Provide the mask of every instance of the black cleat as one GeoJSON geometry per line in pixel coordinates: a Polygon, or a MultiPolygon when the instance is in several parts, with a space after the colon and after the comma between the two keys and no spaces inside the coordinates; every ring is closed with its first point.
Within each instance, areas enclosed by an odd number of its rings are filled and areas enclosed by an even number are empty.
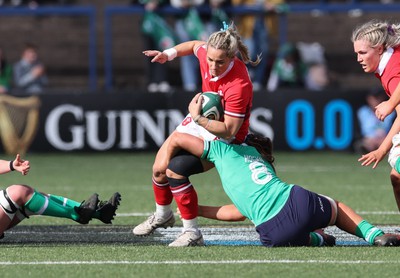
{"type": "Polygon", "coordinates": [[[98,202],[98,195],[99,194],[95,193],[93,195],[89,197],[86,201],[83,201],[79,207],[75,207],[75,211],[79,214],[79,219],[75,221],[81,224],[88,224],[89,222],[92,218],[96,210],[98,202]]]}
{"type": "Polygon", "coordinates": [[[98,211],[99,215],[98,219],[104,223],[107,224],[112,224],[112,220],[113,220],[121,200],[121,196],[120,193],[116,192],[111,197],[108,201],[99,201],[98,204],[96,211],[97,213],[98,211]]]}
{"type": "Polygon", "coordinates": [[[336,245],[336,238],[334,236],[324,233],[322,236],[324,240],[323,246],[326,246],[331,247],[336,245]]]}
{"type": "Polygon", "coordinates": [[[389,234],[389,233],[381,236],[377,236],[374,240],[374,245],[377,246],[400,246],[400,234],[389,234]]]}
{"type": "Polygon", "coordinates": [[[336,245],[336,238],[333,236],[325,233],[324,229],[319,229],[314,231],[316,233],[322,237],[323,241],[320,245],[320,246],[324,246],[331,247],[336,245]]]}

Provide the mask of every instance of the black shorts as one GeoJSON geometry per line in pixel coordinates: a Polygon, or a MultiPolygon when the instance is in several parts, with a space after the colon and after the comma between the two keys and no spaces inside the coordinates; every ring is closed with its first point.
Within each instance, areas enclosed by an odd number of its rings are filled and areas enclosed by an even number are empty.
{"type": "Polygon", "coordinates": [[[256,230],[259,234],[261,243],[266,247],[285,246],[309,246],[310,238],[309,233],[317,229],[324,228],[328,226],[331,218],[332,210],[330,201],[325,197],[295,185],[292,189],[288,200],[280,212],[275,216],[269,220],[257,226],[256,230]]]}

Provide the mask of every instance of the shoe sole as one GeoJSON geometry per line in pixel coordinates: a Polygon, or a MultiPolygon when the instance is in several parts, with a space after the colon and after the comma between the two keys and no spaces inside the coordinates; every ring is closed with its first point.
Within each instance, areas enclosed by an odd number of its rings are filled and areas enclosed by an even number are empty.
{"type": "Polygon", "coordinates": [[[201,238],[199,238],[195,240],[191,241],[186,245],[171,245],[171,244],[175,243],[173,242],[169,245],[167,246],[171,247],[200,247],[205,246],[204,240],[201,236],[201,238]]]}
{"type": "MultiPolygon", "coordinates": [[[[101,221],[106,224],[112,224],[112,220],[114,220],[114,216],[116,216],[116,210],[117,210],[121,200],[121,194],[118,192],[117,192],[113,194],[113,195],[105,206],[110,205],[110,207],[109,211],[105,211],[102,215],[100,211],[100,213],[102,216],[100,218],[101,221]]],[[[99,211],[102,209],[98,210],[99,211]]]]}
{"type": "MultiPolygon", "coordinates": [[[[164,226],[162,225],[160,225],[152,229],[152,231],[146,234],[135,234],[134,232],[134,228],[132,231],[133,234],[138,237],[146,237],[151,235],[155,233],[154,232],[159,228],[162,228],[167,229],[168,227],[172,228],[174,226],[175,222],[174,220],[172,224],[168,224],[164,226]]],[[[166,224],[169,220],[173,218],[175,220],[174,216],[173,214],[171,218],[166,221],[166,224]]]]}
{"type": "Polygon", "coordinates": [[[175,225],[168,225],[166,226],[159,226],[153,229],[150,233],[146,234],[142,234],[140,235],[136,234],[132,231],[133,234],[138,237],[147,237],[153,235],[157,229],[161,228],[168,229],[166,228],[171,228],[175,225]]]}
{"type": "Polygon", "coordinates": [[[79,216],[79,220],[76,222],[79,222],[81,224],[88,224],[90,220],[92,220],[94,212],[95,212],[98,201],[98,194],[96,193],[94,194],[88,198],[89,199],[83,203],[85,203],[85,207],[81,207],[75,208],[75,210],[78,214],[79,216]]]}

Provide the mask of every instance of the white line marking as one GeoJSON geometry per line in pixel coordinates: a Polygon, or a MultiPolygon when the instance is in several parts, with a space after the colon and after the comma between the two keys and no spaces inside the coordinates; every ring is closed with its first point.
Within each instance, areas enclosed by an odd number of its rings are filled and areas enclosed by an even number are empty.
{"type": "MultiPolygon", "coordinates": [[[[363,215],[396,215],[400,214],[399,211],[359,211],[356,213],[363,215]]],[[[154,213],[155,212],[147,212],[141,213],[137,212],[134,212],[130,213],[117,213],[117,217],[130,217],[135,216],[137,217],[148,216],[154,213]]]]}
{"type": "Polygon", "coordinates": [[[309,263],[318,264],[398,264],[400,261],[368,261],[359,260],[349,261],[327,260],[234,260],[212,261],[206,261],[201,260],[197,261],[40,261],[35,261],[15,262],[7,261],[1,262],[0,260],[0,265],[4,266],[27,265],[79,265],[102,265],[106,264],[111,265],[125,264],[140,265],[149,265],[162,264],[169,265],[184,264],[188,265],[193,264],[311,264],[309,263]]]}

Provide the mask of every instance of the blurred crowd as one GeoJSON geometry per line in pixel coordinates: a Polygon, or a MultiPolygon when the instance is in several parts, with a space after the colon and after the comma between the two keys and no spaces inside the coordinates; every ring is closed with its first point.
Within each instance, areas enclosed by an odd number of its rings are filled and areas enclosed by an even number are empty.
{"type": "Polygon", "coordinates": [[[40,5],[55,4],[63,4],[61,5],[68,4],[73,4],[74,0],[0,0],[0,6],[19,7],[27,6],[28,7],[32,8],[36,8],[40,5]]]}
{"type": "MultiPolygon", "coordinates": [[[[262,58],[261,63],[255,67],[249,65],[248,68],[253,84],[254,91],[266,91],[273,92],[280,88],[303,88],[316,91],[324,89],[330,85],[331,81],[323,47],[317,42],[289,42],[280,46],[278,40],[279,24],[278,15],[288,11],[287,4],[282,0],[171,0],[170,2],[162,0],[140,0],[131,3],[144,5],[145,13],[142,20],[142,30],[144,45],[144,49],[164,50],[184,41],[195,40],[206,40],[211,33],[219,30],[222,26],[222,22],[234,22],[243,40],[249,50],[253,61],[260,54],[262,58]],[[170,22],[159,13],[159,8],[165,5],[184,10],[170,22]],[[239,14],[231,15],[226,12],[228,6],[232,7],[239,6],[245,6],[261,12],[249,14],[239,14]],[[203,13],[199,12],[203,6],[211,9],[211,13],[203,13]]],[[[147,70],[147,91],[152,92],[171,92],[171,79],[176,77],[169,76],[170,71],[167,65],[162,65],[148,61],[147,70]]],[[[197,59],[193,56],[186,56],[179,59],[180,67],[180,77],[182,89],[191,92],[198,90],[200,86],[197,59]]]]}
{"type": "MultiPolygon", "coordinates": [[[[284,0],[133,0],[130,4],[143,6],[145,11],[142,17],[140,28],[142,36],[143,49],[149,49],[162,50],[170,48],[179,43],[191,40],[207,40],[210,34],[222,28],[222,22],[234,23],[243,41],[250,51],[251,59],[255,61],[259,54],[262,59],[257,66],[248,65],[248,69],[253,85],[254,91],[264,91],[273,92],[280,88],[301,88],[318,91],[333,85],[335,79],[331,76],[326,60],[323,46],[317,42],[287,42],[282,44],[279,39],[279,15],[288,11],[288,6],[284,0]],[[167,18],[159,10],[165,6],[171,6],[182,11],[167,18]],[[258,13],[239,13],[229,14],[229,8],[238,6],[250,8],[258,13]],[[204,13],[204,8],[211,12],[204,13]]],[[[0,51],[0,93],[16,92],[39,93],[45,88],[48,82],[43,64],[39,60],[36,46],[26,46],[21,55],[21,61],[7,61],[6,50],[0,51]]],[[[174,85],[179,90],[191,92],[198,91],[200,87],[200,81],[198,60],[193,55],[182,57],[175,63],[179,63],[179,77],[171,68],[172,64],[163,64],[153,63],[143,56],[146,61],[145,74],[146,78],[145,85],[148,92],[158,92],[167,93],[172,91],[174,85]]],[[[74,0],[0,0],[0,6],[24,6],[34,7],[47,4],[72,4],[74,0]]]]}

